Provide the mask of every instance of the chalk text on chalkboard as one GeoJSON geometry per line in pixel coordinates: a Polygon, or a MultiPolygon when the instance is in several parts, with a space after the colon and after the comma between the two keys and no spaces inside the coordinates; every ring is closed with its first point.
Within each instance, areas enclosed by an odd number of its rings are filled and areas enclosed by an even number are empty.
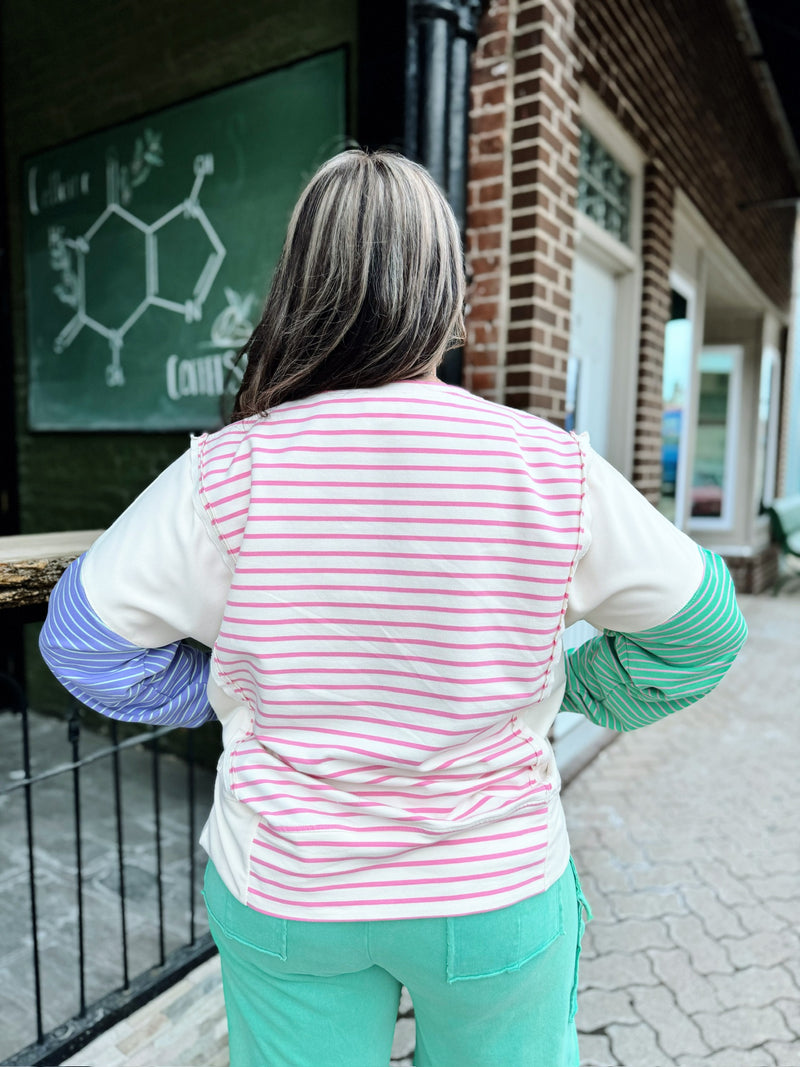
{"type": "Polygon", "coordinates": [[[63,177],[59,169],[49,171],[41,187],[39,181],[39,168],[33,165],[28,172],[28,208],[31,215],[38,216],[43,209],[62,206],[90,193],[90,175],[88,170],[63,177]]]}

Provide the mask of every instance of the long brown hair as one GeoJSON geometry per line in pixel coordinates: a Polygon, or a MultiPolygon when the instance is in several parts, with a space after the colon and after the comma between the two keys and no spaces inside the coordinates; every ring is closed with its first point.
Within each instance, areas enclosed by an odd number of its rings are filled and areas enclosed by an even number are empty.
{"type": "Polygon", "coordinates": [[[233,409],[232,420],[265,413],[277,404],[328,390],[378,386],[419,376],[435,367],[446,351],[464,341],[464,277],[460,237],[456,220],[440,189],[422,167],[395,153],[348,150],[326,162],[309,182],[296,205],[261,318],[244,349],[248,361],[233,409]]]}

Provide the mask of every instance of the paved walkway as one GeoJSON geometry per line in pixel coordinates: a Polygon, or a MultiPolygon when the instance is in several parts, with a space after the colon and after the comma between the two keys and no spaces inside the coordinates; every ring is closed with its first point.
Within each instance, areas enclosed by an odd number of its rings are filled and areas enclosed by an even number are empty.
{"type": "MultiPolygon", "coordinates": [[[[800,595],[788,593],[776,599],[766,596],[741,598],[752,636],[736,665],[714,695],[675,718],[619,739],[567,787],[565,799],[574,852],[595,916],[584,939],[579,1016],[584,1067],[800,1067],[800,774],[800,729],[796,720],[800,687],[800,595]]],[[[93,1067],[224,1067],[228,1064],[218,966],[215,958],[65,1063],[93,1067]]],[[[414,1020],[408,1016],[397,1023],[394,1064],[411,1064],[414,1020]]]]}
{"type": "Polygon", "coordinates": [[[751,637],[727,678],[709,698],[675,718],[615,741],[568,789],[565,800],[574,853],[595,913],[584,944],[579,1015],[584,1065],[600,1067],[763,1067],[800,1065],[800,777],[800,724],[797,717],[800,692],[800,595],[742,597],[751,637]]]}

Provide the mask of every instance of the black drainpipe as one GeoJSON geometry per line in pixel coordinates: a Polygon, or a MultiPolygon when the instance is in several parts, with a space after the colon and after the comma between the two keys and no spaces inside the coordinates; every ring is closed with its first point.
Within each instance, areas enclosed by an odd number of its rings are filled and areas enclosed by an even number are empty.
{"type": "MultiPolygon", "coordinates": [[[[457,218],[462,234],[465,230],[467,181],[470,72],[469,61],[477,40],[478,26],[485,0],[408,0],[406,64],[406,98],[405,153],[426,167],[445,192],[457,218]]],[[[462,373],[462,354],[461,349],[447,353],[440,375],[451,384],[460,384],[462,373]]]]}

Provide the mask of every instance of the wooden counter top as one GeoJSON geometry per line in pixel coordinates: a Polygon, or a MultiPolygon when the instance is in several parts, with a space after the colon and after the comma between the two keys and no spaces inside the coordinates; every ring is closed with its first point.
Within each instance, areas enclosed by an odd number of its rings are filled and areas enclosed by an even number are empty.
{"type": "Polygon", "coordinates": [[[101,534],[103,530],[84,530],[0,537],[0,609],[45,604],[54,585],[69,563],[89,547],[101,534]]]}

